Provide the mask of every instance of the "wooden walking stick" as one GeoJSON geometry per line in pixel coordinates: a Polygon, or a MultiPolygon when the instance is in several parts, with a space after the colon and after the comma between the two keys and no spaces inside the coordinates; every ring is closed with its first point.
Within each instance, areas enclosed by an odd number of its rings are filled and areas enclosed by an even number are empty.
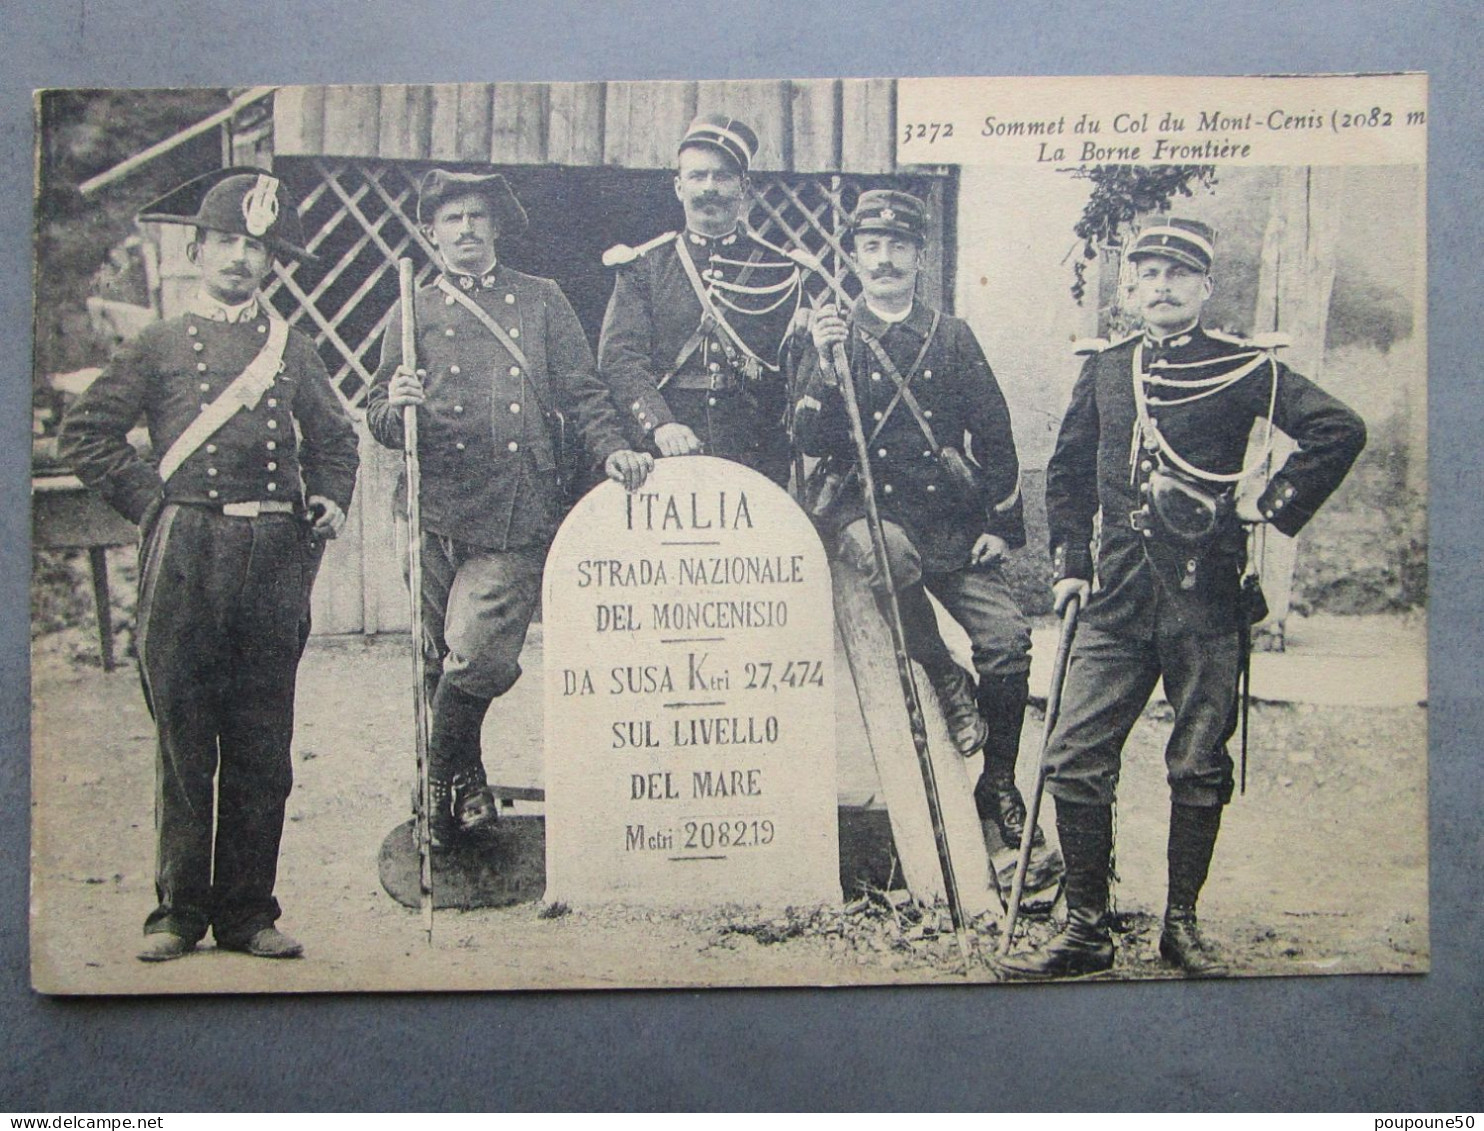
{"type": "MultiPolygon", "coordinates": [[[[426,663],[423,648],[422,576],[420,506],[420,475],[417,406],[409,405],[403,408],[403,440],[407,503],[409,566],[409,585],[414,664],[414,704],[417,787],[417,807],[415,830],[419,861],[420,908],[429,945],[433,942],[434,910],[430,819],[429,740],[429,708],[425,685],[426,663]]],[[[410,258],[398,260],[401,309],[402,366],[416,373],[416,357],[414,293],[414,264],[410,258]]]]}
{"type": "Polygon", "coordinates": [[[972,955],[943,817],[939,791],[929,749],[926,724],[907,648],[900,610],[891,576],[883,526],[877,502],[867,443],[848,360],[842,343],[833,344],[830,358],[845,404],[855,448],[867,521],[878,569],[886,597],[886,618],[891,635],[898,673],[926,798],[951,921],[960,952],[967,966],[972,955]]]}
{"type": "Polygon", "coordinates": [[[1059,638],[1053,668],[1041,738],[1037,775],[1026,823],[1023,832],[999,949],[1000,956],[1008,955],[1019,914],[1047,774],[1046,761],[1051,734],[1059,713],[1061,697],[1081,604],[1081,595],[1073,595],[1063,611],[1059,638]]]}

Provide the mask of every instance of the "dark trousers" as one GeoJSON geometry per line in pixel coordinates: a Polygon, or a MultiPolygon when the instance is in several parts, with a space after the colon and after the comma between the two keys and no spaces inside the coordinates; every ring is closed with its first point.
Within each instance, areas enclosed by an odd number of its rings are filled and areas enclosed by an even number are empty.
{"type": "MultiPolygon", "coordinates": [[[[898,592],[900,610],[909,654],[928,670],[937,671],[954,662],[940,633],[935,613],[926,595],[930,591],[965,631],[970,639],[974,666],[981,678],[1003,678],[1027,674],[1030,668],[1031,628],[1012,594],[1000,564],[994,563],[947,572],[924,572],[920,553],[900,525],[884,520],[883,531],[892,581],[898,592]]],[[[839,556],[865,575],[872,588],[880,591],[882,581],[866,519],[858,519],[842,529],[837,542],[839,556]]]]}
{"type": "Polygon", "coordinates": [[[1176,719],[1165,752],[1172,801],[1180,805],[1207,807],[1224,805],[1231,799],[1234,767],[1225,747],[1236,728],[1236,695],[1241,646],[1237,634],[1209,637],[1175,631],[1159,631],[1150,639],[1121,636],[1087,627],[1080,630],[1071,656],[1060,711],[1047,754],[1048,788],[1058,799],[1084,805],[1113,804],[1124,744],[1161,677],[1176,719]]]}
{"type": "Polygon", "coordinates": [[[164,508],[141,547],[137,650],[146,699],[158,731],[156,810],[158,906],[146,920],[145,933],[170,932],[195,942],[211,927],[218,941],[241,942],[278,919],[279,907],[273,895],[285,806],[292,785],[291,746],[296,671],[308,626],[308,597],[318,563],[293,515],[229,518],[206,508],[170,505],[164,508]]]}
{"type": "Polygon", "coordinates": [[[488,700],[506,694],[522,674],[519,659],[539,599],[546,546],[493,551],[425,530],[421,538],[423,645],[428,669],[467,695],[488,700]]]}

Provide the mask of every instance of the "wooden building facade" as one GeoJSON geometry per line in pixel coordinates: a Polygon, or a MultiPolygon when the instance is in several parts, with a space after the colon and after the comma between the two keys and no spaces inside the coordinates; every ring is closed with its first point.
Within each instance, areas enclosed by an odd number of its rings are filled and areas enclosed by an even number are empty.
{"type": "MultiPolygon", "coordinates": [[[[810,295],[847,299],[859,293],[840,239],[845,219],[862,189],[890,185],[919,193],[928,200],[936,231],[922,285],[928,300],[951,307],[956,174],[945,169],[896,166],[894,80],[516,83],[281,88],[234,121],[229,148],[233,162],[270,167],[294,189],[315,265],[282,265],[264,290],[279,312],[314,338],[347,405],[359,417],[397,291],[396,259],[412,257],[421,283],[436,270],[433,250],[416,224],[416,183],[430,166],[502,171],[531,216],[529,233],[501,249],[502,259],[518,269],[558,280],[595,345],[613,280],[600,255],[614,243],[641,243],[684,222],[672,185],[676,143],[695,114],[722,110],[751,123],[760,137],[748,223],[767,240],[809,251],[823,266],[809,281],[810,295]]],[[[400,460],[371,441],[363,430],[361,482],[347,529],[327,554],[314,597],[317,633],[406,631],[409,617],[401,573],[403,535],[390,502],[400,460]]],[[[185,231],[159,233],[166,246],[185,231]]]]}

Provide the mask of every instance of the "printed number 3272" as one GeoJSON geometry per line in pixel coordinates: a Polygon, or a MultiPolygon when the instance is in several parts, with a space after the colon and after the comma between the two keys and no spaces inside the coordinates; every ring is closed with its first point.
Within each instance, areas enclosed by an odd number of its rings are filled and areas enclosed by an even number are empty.
{"type": "Polygon", "coordinates": [[[953,136],[953,122],[942,123],[934,122],[932,123],[906,123],[904,127],[904,135],[901,144],[906,145],[915,140],[922,140],[931,144],[942,138],[946,139],[953,136]]]}

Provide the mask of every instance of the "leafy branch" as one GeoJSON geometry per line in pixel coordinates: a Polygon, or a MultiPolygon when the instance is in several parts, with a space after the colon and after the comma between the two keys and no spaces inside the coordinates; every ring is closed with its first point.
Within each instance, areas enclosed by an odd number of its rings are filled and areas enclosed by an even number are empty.
{"type": "Polygon", "coordinates": [[[1104,248],[1118,245],[1124,227],[1141,215],[1166,210],[1175,196],[1192,197],[1196,186],[1211,188],[1216,182],[1216,167],[1196,165],[1139,166],[1123,165],[1081,166],[1068,170],[1072,176],[1092,181],[1092,193],[1073,232],[1083,243],[1081,258],[1074,263],[1071,295],[1080,306],[1086,292],[1086,264],[1096,259],[1104,248]]]}

